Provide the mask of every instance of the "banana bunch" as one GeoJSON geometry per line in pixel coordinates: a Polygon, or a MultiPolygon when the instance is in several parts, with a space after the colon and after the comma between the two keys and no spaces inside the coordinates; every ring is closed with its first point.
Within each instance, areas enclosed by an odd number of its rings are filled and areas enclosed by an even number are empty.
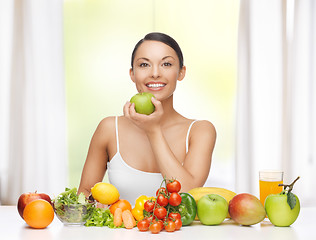
{"type": "MultiPolygon", "coordinates": [[[[194,198],[196,202],[197,203],[202,196],[209,194],[217,194],[225,198],[228,203],[236,194],[236,193],[224,188],[212,187],[197,187],[199,188],[194,188],[188,191],[194,198]]],[[[228,213],[227,217],[230,218],[230,216],[228,213]]],[[[198,220],[197,216],[196,219],[197,220],[198,220]]]]}

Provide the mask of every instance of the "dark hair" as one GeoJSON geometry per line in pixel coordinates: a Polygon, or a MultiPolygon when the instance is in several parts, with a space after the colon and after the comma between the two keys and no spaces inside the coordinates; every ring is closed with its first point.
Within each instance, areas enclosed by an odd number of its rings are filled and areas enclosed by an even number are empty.
{"type": "Polygon", "coordinates": [[[180,70],[183,66],[183,55],[179,45],[178,44],[174,39],[166,34],[157,32],[153,32],[148,34],[136,44],[134,49],[132,53],[131,62],[131,66],[133,70],[133,64],[136,52],[139,47],[144,41],[149,40],[158,41],[163,43],[171,47],[176,53],[178,57],[180,65],[180,70]]]}

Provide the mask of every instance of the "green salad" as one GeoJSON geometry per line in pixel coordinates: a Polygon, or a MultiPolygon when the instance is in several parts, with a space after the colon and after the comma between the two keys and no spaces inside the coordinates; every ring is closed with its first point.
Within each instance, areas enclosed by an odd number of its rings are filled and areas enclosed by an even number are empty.
{"type": "Polygon", "coordinates": [[[72,224],[80,223],[86,226],[97,226],[99,227],[106,226],[110,228],[115,228],[113,221],[113,216],[109,209],[99,208],[95,207],[94,201],[87,199],[83,193],[77,194],[77,188],[65,188],[65,191],[59,194],[56,198],[52,200],[57,217],[64,223],[74,223],[72,224]]]}
{"type": "Polygon", "coordinates": [[[56,198],[52,200],[57,217],[62,221],[68,223],[80,223],[84,222],[88,219],[90,214],[94,208],[93,203],[86,199],[85,195],[81,192],[78,196],[77,193],[77,188],[65,188],[65,191],[59,194],[56,198]]]}

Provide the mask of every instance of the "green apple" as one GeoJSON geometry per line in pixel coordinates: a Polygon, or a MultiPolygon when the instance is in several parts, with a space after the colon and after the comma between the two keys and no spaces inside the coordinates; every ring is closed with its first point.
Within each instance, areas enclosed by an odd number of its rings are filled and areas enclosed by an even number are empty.
{"type": "Polygon", "coordinates": [[[155,96],[154,95],[150,93],[146,92],[136,93],[131,99],[130,102],[135,104],[135,110],[137,113],[149,115],[154,112],[155,108],[151,100],[151,98],[155,96]]]}
{"type": "Polygon", "coordinates": [[[221,196],[217,194],[209,194],[204,196],[200,199],[199,200],[197,204],[197,213],[198,217],[202,224],[207,225],[217,225],[223,222],[227,215],[228,211],[228,204],[226,200],[221,196]]]}
{"type": "Polygon", "coordinates": [[[283,227],[289,226],[295,222],[299,214],[300,210],[300,203],[298,197],[294,194],[290,192],[289,193],[285,191],[282,192],[278,194],[272,194],[267,197],[265,201],[265,208],[270,222],[276,226],[283,227]]]}

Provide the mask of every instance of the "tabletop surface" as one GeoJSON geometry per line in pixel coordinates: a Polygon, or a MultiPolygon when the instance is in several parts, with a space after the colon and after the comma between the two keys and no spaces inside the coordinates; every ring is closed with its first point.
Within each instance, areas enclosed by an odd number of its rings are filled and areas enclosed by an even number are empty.
{"type": "Polygon", "coordinates": [[[178,231],[171,233],[163,231],[158,234],[151,234],[149,231],[145,232],[140,232],[137,228],[131,229],[111,229],[107,227],[64,226],[56,216],[52,222],[46,229],[33,229],[27,226],[23,219],[19,215],[16,206],[0,206],[0,227],[1,239],[7,239],[11,240],[20,239],[26,239],[33,240],[40,239],[51,240],[56,239],[60,240],[99,239],[105,240],[106,239],[135,239],[139,240],[146,239],[171,239],[175,240],[180,239],[188,240],[197,239],[241,239],[245,240],[250,239],[261,240],[259,239],[270,240],[286,240],[303,239],[305,240],[316,239],[316,223],[315,218],[316,212],[316,208],[302,208],[299,216],[295,223],[289,227],[275,227],[266,219],[260,223],[250,226],[242,226],[238,225],[228,218],[221,225],[215,226],[207,226],[203,225],[198,221],[193,222],[192,225],[183,227],[178,231]]]}

